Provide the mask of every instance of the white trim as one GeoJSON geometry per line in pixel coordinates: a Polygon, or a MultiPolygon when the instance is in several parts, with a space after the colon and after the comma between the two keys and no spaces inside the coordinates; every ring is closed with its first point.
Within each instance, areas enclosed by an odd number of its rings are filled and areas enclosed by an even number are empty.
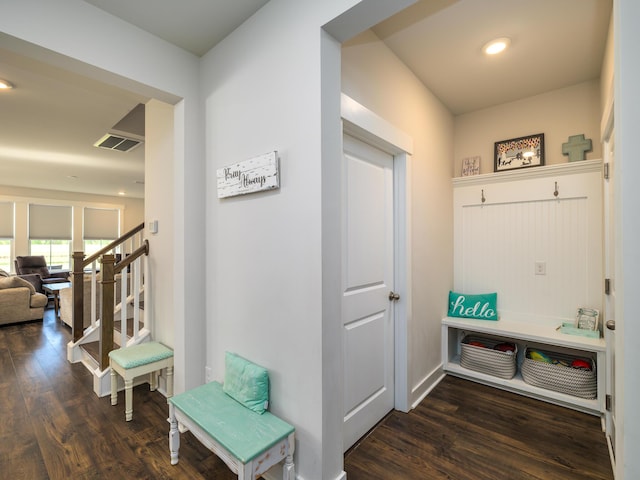
{"type": "Polygon", "coordinates": [[[614,92],[612,87],[607,99],[606,105],[604,106],[603,113],[601,121],[601,143],[604,143],[609,140],[613,129],[614,121],[614,92]]]}
{"type": "MultiPolygon", "coordinates": [[[[276,465],[268,471],[262,474],[262,477],[266,480],[282,480],[282,465],[276,465]]],[[[345,471],[343,471],[333,480],[347,480],[347,475],[345,471]]],[[[306,480],[302,476],[296,473],[296,480],[306,480]]]]}
{"type": "Polygon", "coordinates": [[[538,167],[522,169],[504,172],[490,173],[472,176],[452,178],[453,186],[484,185],[495,183],[500,183],[525,179],[549,177],[572,174],[584,173],[601,170],[602,166],[602,159],[594,159],[575,162],[569,162],[538,167]]]}
{"type": "Polygon", "coordinates": [[[7,201],[15,203],[22,203],[55,206],[61,206],[84,207],[107,209],[117,209],[124,211],[126,205],[122,204],[100,202],[71,200],[63,199],[52,199],[44,197],[18,196],[14,195],[0,195],[0,202],[4,202],[7,201]]]}
{"type": "Polygon", "coordinates": [[[341,116],[343,120],[343,128],[346,133],[392,154],[406,153],[413,154],[413,141],[412,137],[343,93],[341,96],[341,116]]]}
{"type": "Polygon", "coordinates": [[[411,391],[411,409],[416,408],[427,396],[446,376],[443,370],[443,365],[439,363],[438,367],[422,379],[411,391]]]}
{"type": "Polygon", "coordinates": [[[413,147],[413,138],[346,95],[341,94],[341,111],[344,132],[394,155],[394,240],[395,244],[394,259],[394,277],[395,289],[401,296],[394,309],[394,341],[395,345],[394,398],[394,408],[404,412],[409,411],[408,371],[408,325],[410,321],[412,309],[411,298],[412,285],[411,280],[411,173],[410,160],[413,147]]]}

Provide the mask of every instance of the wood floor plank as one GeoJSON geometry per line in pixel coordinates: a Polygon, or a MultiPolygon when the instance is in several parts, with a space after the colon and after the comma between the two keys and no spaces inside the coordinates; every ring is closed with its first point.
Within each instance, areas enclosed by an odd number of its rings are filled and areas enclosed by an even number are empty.
{"type": "Polygon", "coordinates": [[[168,444],[167,400],[159,391],[151,392],[146,384],[134,388],[134,416],[131,422],[124,421],[124,392],[119,392],[119,405],[111,406],[109,397],[98,398],[92,391],[92,376],[82,364],[71,364],[66,361],[66,345],[71,338],[70,329],[53,318],[53,309],[46,309],[44,321],[0,327],[0,402],[6,417],[0,424],[0,477],[14,480],[121,479],[146,479],[197,480],[211,478],[229,480],[237,478],[222,461],[207,449],[188,432],[181,435],[180,463],[171,466],[168,444]]]}
{"type": "Polygon", "coordinates": [[[523,480],[612,480],[613,476],[604,435],[599,418],[564,408],[453,377],[447,377],[409,414],[392,412],[373,431],[345,455],[345,467],[349,480],[368,479],[424,479],[492,480],[504,478],[523,480]]]}

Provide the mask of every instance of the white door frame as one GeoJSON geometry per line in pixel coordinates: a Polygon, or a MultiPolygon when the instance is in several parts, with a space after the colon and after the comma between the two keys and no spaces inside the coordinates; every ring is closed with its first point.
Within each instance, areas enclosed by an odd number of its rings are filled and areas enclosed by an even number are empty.
{"type": "Polygon", "coordinates": [[[394,370],[395,381],[394,408],[407,413],[410,408],[409,404],[410,394],[408,382],[408,326],[411,316],[411,180],[411,155],[413,151],[413,140],[410,136],[346,95],[341,93],[341,115],[343,122],[343,132],[393,155],[394,197],[394,288],[401,296],[394,306],[394,344],[395,349],[394,370]]]}
{"type": "MultiPolygon", "coordinates": [[[[624,408],[622,404],[618,399],[622,400],[621,395],[623,388],[622,382],[623,376],[623,364],[620,353],[624,350],[622,345],[623,335],[614,335],[614,351],[618,352],[618,361],[614,362],[614,374],[613,397],[615,416],[615,428],[613,440],[615,444],[615,456],[610,443],[608,446],[615,477],[623,477],[623,456],[622,439],[624,408]]],[[[604,147],[608,145],[614,132],[614,95],[611,91],[608,96],[609,100],[605,106],[601,122],[601,142],[604,147]]],[[[619,183],[616,179],[618,167],[614,167],[613,171],[609,170],[610,180],[613,184],[614,192],[614,218],[610,218],[608,225],[614,232],[609,232],[612,241],[619,243],[620,239],[614,234],[618,221],[619,209],[619,183]]],[[[617,243],[614,247],[614,264],[610,266],[617,276],[619,271],[621,246],[617,243]]],[[[606,424],[606,433],[610,433],[610,424],[613,420],[611,413],[607,412],[605,416],[606,424]]],[[[617,328],[622,327],[623,317],[613,319],[618,323],[617,328]]],[[[602,153],[606,163],[609,159],[609,150],[602,153]]],[[[618,307],[616,299],[616,305],[613,306],[614,315],[618,307]]],[[[611,211],[605,211],[603,215],[610,215],[611,211]]],[[[605,250],[603,255],[609,255],[609,251],[605,250]]],[[[604,323],[611,318],[603,318],[604,323]]],[[[607,356],[611,355],[608,349],[607,356]]],[[[607,383],[611,381],[608,377],[607,383]]],[[[610,389],[608,387],[607,395],[610,389]]]]}

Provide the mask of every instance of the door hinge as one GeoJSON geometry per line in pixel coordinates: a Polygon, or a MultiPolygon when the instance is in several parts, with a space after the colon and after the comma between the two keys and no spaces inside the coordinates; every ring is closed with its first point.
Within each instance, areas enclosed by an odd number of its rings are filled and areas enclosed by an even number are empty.
{"type": "Polygon", "coordinates": [[[611,412],[612,410],[612,397],[610,394],[606,394],[608,395],[605,395],[605,407],[607,411],[611,412]]]}
{"type": "Polygon", "coordinates": [[[603,175],[605,180],[609,180],[610,173],[609,170],[609,163],[607,162],[603,164],[603,175]]]}
{"type": "Polygon", "coordinates": [[[610,293],[611,282],[609,278],[605,278],[604,281],[604,293],[607,295],[611,294],[610,293]]]}

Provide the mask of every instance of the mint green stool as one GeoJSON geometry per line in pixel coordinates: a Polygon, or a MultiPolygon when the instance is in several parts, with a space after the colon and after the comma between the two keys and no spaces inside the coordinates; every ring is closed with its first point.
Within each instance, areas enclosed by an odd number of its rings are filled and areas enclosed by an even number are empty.
{"type": "Polygon", "coordinates": [[[158,342],[148,342],[118,349],[109,352],[111,375],[111,405],[117,405],[117,374],[123,378],[125,387],[125,421],[131,421],[133,413],[132,397],[133,379],[143,375],[150,374],[150,390],[154,391],[157,387],[157,375],[160,370],[166,369],[166,388],[168,397],[173,396],[173,350],[158,342]]]}

